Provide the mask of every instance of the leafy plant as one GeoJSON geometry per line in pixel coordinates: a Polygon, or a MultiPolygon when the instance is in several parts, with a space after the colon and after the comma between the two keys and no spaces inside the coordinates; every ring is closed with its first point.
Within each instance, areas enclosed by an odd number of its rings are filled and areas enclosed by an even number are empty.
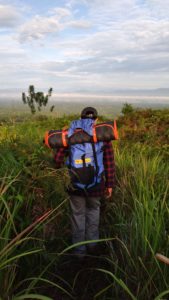
{"type": "Polygon", "coordinates": [[[122,114],[127,115],[135,111],[134,110],[134,109],[132,105],[128,103],[125,103],[122,108],[122,114]]]}
{"type": "MultiPolygon", "coordinates": [[[[49,89],[47,94],[45,96],[43,92],[35,92],[35,89],[33,85],[30,85],[28,91],[28,95],[27,95],[24,93],[22,93],[22,99],[23,103],[28,105],[30,109],[32,114],[35,114],[37,110],[41,112],[42,106],[46,106],[48,103],[49,97],[51,97],[52,93],[52,88],[49,89]]],[[[52,112],[54,108],[54,106],[53,106],[50,108],[51,112],[52,112]]]]}

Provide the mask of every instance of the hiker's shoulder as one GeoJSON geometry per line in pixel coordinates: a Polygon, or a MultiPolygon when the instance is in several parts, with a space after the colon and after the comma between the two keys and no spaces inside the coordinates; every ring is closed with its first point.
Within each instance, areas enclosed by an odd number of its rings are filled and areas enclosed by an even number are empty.
{"type": "Polygon", "coordinates": [[[104,148],[112,149],[112,141],[105,141],[103,142],[104,148]]]}

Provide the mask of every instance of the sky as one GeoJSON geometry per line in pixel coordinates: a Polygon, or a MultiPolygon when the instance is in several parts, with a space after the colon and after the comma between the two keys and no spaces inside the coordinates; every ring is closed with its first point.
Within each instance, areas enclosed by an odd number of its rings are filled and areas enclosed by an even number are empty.
{"type": "Polygon", "coordinates": [[[168,88],[169,78],[169,0],[43,0],[0,0],[0,89],[8,90],[14,88],[27,91],[29,85],[33,84],[37,90],[45,90],[53,86],[55,93],[68,94],[72,93],[101,95],[110,94],[119,89],[149,89],[168,88]]]}

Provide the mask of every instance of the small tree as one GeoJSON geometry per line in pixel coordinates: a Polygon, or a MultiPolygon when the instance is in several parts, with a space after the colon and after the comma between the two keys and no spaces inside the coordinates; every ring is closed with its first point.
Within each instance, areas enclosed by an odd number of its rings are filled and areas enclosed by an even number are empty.
{"type": "Polygon", "coordinates": [[[122,108],[122,112],[121,110],[122,114],[126,115],[132,113],[134,110],[133,106],[131,104],[125,103],[122,108]]]}
{"type": "MultiPolygon", "coordinates": [[[[45,96],[43,92],[35,92],[35,89],[33,85],[30,85],[28,91],[28,95],[27,95],[24,93],[22,93],[22,99],[23,103],[28,105],[30,109],[32,114],[35,114],[37,110],[40,111],[41,111],[42,107],[47,105],[48,103],[49,97],[51,97],[53,89],[51,88],[49,89],[47,94],[45,96]]],[[[50,110],[53,111],[54,107],[53,105],[50,110]]]]}

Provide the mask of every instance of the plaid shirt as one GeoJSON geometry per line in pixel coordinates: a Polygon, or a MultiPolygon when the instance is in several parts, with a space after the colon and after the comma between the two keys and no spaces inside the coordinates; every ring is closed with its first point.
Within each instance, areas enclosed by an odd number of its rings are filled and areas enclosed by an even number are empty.
{"type": "MultiPolygon", "coordinates": [[[[104,196],[106,187],[107,188],[113,188],[115,183],[115,168],[114,153],[113,149],[112,144],[111,142],[104,142],[103,159],[104,168],[105,174],[105,180],[102,180],[100,184],[95,188],[89,190],[88,193],[91,197],[97,197],[104,196]]],[[[59,148],[59,149],[55,155],[54,158],[56,164],[56,168],[61,168],[64,164],[65,157],[68,155],[68,148],[59,148]]],[[[80,195],[84,194],[83,190],[77,189],[67,191],[71,194],[80,195]]]]}

